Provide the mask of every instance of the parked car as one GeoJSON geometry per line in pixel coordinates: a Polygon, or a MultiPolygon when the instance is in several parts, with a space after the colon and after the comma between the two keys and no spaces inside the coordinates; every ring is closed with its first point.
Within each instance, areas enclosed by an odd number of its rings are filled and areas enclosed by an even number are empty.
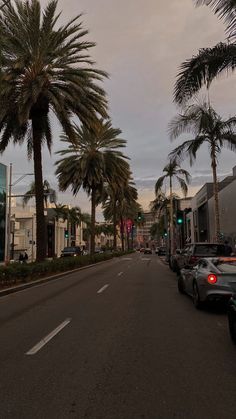
{"type": "Polygon", "coordinates": [[[166,247],[162,246],[160,247],[159,247],[156,253],[160,256],[165,256],[166,254],[166,247]]]}
{"type": "Polygon", "coordinates": [[[171,266],[173,270],[179,274],[181,269],[186,266],[192,266],[196,265],[200,258],[210,257],[225,256],[225,246],[222,244],[212,243],[202,242],[204,243],[198,242],[200,243],[194,243],[184,246],[186,247],[182,250],[179,249],[176,253],[171,259],[171,266]]]}
{"type": "Polygon", "coordinates": [[[61,252],[61,257],[67,257],[80,256],[82,253],[82,251],[80,247],[78,246],[75,246],[71,247],[65,247],[61,252]]]}
{"type": "Polygon", "coordinates": [[[140,253],[144,253],[145,249],[146,248],[140,248],[140,253]]]}
{"type": "Polygon", "coordinates": [[[233,342],[236,344],[236,294],[234,294],[231,298],[229,302],[228,309],[228,320],[230,336],[231,336],[233,342]]]}
{"type": "Polygon", "coordinates": [[[188,266],[182,269],[178,278],[178,289],[180,293],[186,293],[192,296],[195,307],[200,308],[206,302],[210,302],[225,301],[229,300],[236,291],[236,258],[226,257],[220,257],[218,258],[203,258],[198,261],[197,265],[193,266],[188,266]]]}
{"type": "Polygon", "coordinates": [[[144,253],[145,254],[152,254],[152,250],[149,248],[145,248],[144,253]]]}

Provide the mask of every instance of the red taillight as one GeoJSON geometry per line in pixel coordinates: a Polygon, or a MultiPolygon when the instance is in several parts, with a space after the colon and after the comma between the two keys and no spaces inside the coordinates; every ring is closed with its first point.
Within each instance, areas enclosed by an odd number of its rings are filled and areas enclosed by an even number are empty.
{"type": "Polygon", "coordinates": [[[217,276],[214,274],[209,274],[207,279],[209,284],[215,284],[217,281],[217,276]]]}

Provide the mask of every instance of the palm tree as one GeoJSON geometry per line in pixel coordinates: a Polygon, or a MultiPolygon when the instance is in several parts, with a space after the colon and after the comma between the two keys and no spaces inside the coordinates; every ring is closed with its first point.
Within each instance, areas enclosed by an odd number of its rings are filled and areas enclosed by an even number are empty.
{"type": "Polygon", "coordinates": [[[131,178],[131,174],[129,164],[123,160],[121,170],[121,176],[117,180],[117,174],[115,174],[114,179],[111,179],[110,182],[105,185],[101,198],[101,202],[107,218],[105,218],[113,223],[113,238],[114,240],[113,245],[115,251],[117,248],[117,225],[119,221],[118,216],[121,196],[122,198],[124,194],[124,191],[129,184],[131,178]]]}
{"type": "Polygon", "coordinates": [[[74,125],[75,135],[73,145],[66,136],[62,136],[62,140],[67,143],[67,148],[58,152],[63,158],[56,163],[57,167],[56,173],[58,177],[60,190],[64,191],[70,187],[75,196],[82,187],[91,198],[91,254],[93,254],[95,249],[95,216],[97,204],[101,198],[104,184],[111,182],[116,175],[117,182],[123,177],[122,168],[126,158],[122,152],[117,149],[125,147],[126,141],[117,137],[121,134],[121,130],[112,127],[111,121],[104,121],[101,119],[90,129],[84,125],[80,127],[74,125]]]}
{"type": "Polygon", "coordinates": [[[66,135],[73,141],[74,135],[72,124],[72,117],[76,116],[85,124],[89,124],[94,120],[96,113],[106,117],[106,102],[104,90],[96,83],[106,78],[106,73],[95,69],[88,53],[89,49],[93,47],[94,43],[84,41],[84,37],[89,32],[82,27],[80,14],[63,26],[59,26],[58,21],[60,15],[56,14],[57,0],[51,0],[42,12],[39,0],[24,1],[20,0],[0,10],[0,101],[1,105],[0,114],[0,130],[1,134],[0,149],[1,154],[10,142],[22,144],[24,140],[27,141],[29,158],[33,155],[35,178],[36,208],[37,222],[37,260],[43,260],[46,254],[44,207],[43,202],[44,198],[42,168],[42,146],[46,144],[50,152],[52,143],[52,138],[49,114],[49,110],[54,113],[66,135]]]}
{"type": "Polygon", "coordinates": [[[117,245],[116,236],[117,232],[116,228],[119,221],[120,227],[121,238],[122,246],[122,250],[124,250],[125,244],[124,224],[126,219],[135,219],[137,213],[140,209],[136,201],[138,197],[137,191],[129,175],[126,180],[118,184],[116,189],[114,183],[112,185],[105,194],[108,193],[103,200],[103,213],[105,220],[113,222],[114,248],[116,251],[117,245]]]}
{"type": "MultiPolygon", "coordinates": [[[[50,183],[46,180],[43,181],[44,198],[44,202],[46,209],[48,204],[48,200],[49,198],[50,202],[55,203],[57,198],[56,192],[52,187],[51,189],[50,183]]],[[[32,182],[30,186],[30,189],[24,194],[23,201],[23,205],[26,205],[29,201],[31,198],[35,196],[35,182],[32,182]]]]}
{"type": "Polygon", "coordinates": [[[236,70],[235,69],[236,53],[236,45],[235,41],[236,33],[236,4],[235,0],[196,0],[196,4],[199,5],[203,4],[210,5],[217,14],[227,22],[227,30],[229,37],[227,43],[220,43],[213,47],[200,49],[198,55],[195,56],[187,60],[181,64],[174,91],[174,100],[179,104],[184,103],[200,90],[203,85],[206,85],[208,89],[212,81],[222,73],[236,70]]]}
{"type": "Polygon", "coordinates": [[[171,255],[173,255],[175,249],[174,236],[174,232],[173,201],[174,197],[173,192],[173,180],[177,180],[185,197],[188,191],[188,185],[190,181],[190,174],[185,170],[181,168],[175,159],[171,159],[169,163],[164,167],[163,171],[165,174],[158,179],[155,185],[155,193],[157,197],[161,193],[164,182],[167,178],[169,182],[170,196],[170,247],[171,255]]]}
{"type": "Polygon", "coordinates": [[[176,148],[171,152],[170,156],[174,158],[181,159],[189,156],[191,165],[195,161],[197,152],[202,145],[206,144],[208,145],[211,161],[213,180],[213,185],[215,208],[215,240],[219,240],[220,229],[219,208],[217,174],[217,163],[218,157],[223,147],[226,147],[233,151],[236,151],[236,134],[234,131],[236,124],[236,118],[230,118],[225,121],[219,116],[211,106],[205,104],[201,105],[191,105],[182,113],[172,120],[169,126],[170,136],[172,140],[178,137],[183,133],[194,132],[194,138],[185,142],[176,148]]]}

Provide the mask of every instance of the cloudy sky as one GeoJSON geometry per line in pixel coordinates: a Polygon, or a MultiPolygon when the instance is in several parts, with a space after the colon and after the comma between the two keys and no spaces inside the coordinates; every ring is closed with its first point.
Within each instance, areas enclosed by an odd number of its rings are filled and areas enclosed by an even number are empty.
{"type": "MultiPolygon", "coordinates": [[[[110,79],[105,82],[105,88],[108,94],[113,125],[122,129],[123,136],[127,141],[127,153],[131,159],[131,166],[138,191],[140,204],[147,210],[150,201],[154,196],[154,185],[167,161],[167,155],[178,142],[170,143],[167,132],[168,121],[179,111],[173,103],[173,86],[180,62],[196,54],[199,48],[212,46],[225,38],[223,23],[206,7],[195,8],[191,0],[59,0],[58,9],[62,10],[61,21],[66,22],[77,14],[83,12],[84,27],[89,28],[89,40],[96,41],[97,45],[91,52],[92,57],[97,61],[97,67],[109,71],[110,79]]],[[[225,118],[236,113],[234,96],[235,76],[230,75],[219,80],[213,84],[210,92],[212,104],[225,118]]],[[[32,163],[27,161],[25,148],[9,147],[0,160],[6,164],[13,163],[15,180],[20,173],[32,172],[32,163]]],[[[191,170],[192,178],[191,195],[204,183],[211,180],[210,162],[206,150],[202,150],[195,165],[191,170]]],[[[53,154],[50,158],[46,149],[43,158],[45,176],[56,189],[57,183],[54,174],[55,151],[61,148],[59,139],[60,127],[53,120],[54,140],[53,154]]],[[[80,205],[83,211],[89,211],[90,204],[86,196],[81,191],[75,199],[68,190],[68,193],[58,194],[58,201],[80,205]]],[[[236,163],[234,154],[227,151],[222,153],[219,164],[219,176],[225,176],[236,163]]],[[[29,179],[25,178],[14,191],[25,192],[29,183],[29,179]]],[[[42,0],[41,5],[45,6],[47,0],[42,0]]],[[[199,97],[204,98],[204,90],[199,97]]],[[[189,168],[187,162],[184,167],[189,168]]]]}

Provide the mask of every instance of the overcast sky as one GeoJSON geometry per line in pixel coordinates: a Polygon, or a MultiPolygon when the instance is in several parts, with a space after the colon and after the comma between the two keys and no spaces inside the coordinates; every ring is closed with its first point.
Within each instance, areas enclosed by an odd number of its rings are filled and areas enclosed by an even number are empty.
{"type": "MultiPolygon", "coordinates": [[[[58,4],[58,10],[62,10],[61,22],[66,22],[77,14],[83,12],[84,27],[89,29],[90,33],[88,39],[96,42],[97,46],[89,52],[96,61],[98,68],[108,71],[111,78],[105,82],[105,88],[108,94],[110,106],[110,113],[114,127],[122,128],[123,136],[127,141],[127,153],[131,159],[131,166],[138,191],[140,204],[147,210],[150,201],[154,196],[154,181],[162,174],[162,170],[167,161],[167,155],[179,142],[170,143],[167,132],[168,121],[179,111],[173,103],[173,87],[178,68],[182,61],[197,53],[199,48],[212,46],[225,38],[223,23],[206,7],[195,8],[192,0],[61,0],[58,4]]],[[[216,110],[225,117],[235,114],[235,76],[231,75],[213,83],[210,93],[212,103],[216,110]]],[[[9,147],[0,160],[6,164],[13,163],[15,180],[19,173],[32,172],[32,164],[27,161],[25,147],[9,147]]],[[[211,181],[210,162],[206,150],[202,150],[195,165],[191,168],[192,180],[191,195],[206,181],[211,181]]],[[[59,202],[67,202],[73,205],[80,205],[83,211],[90,211],[90,204],[85,194],[79,192],[75,200],[69,192],[57,194],[59,202]]],[[[56,189],[56,183],[54,162],[57,158],[54,154],[50,157],[45,149],[43,158],[44,175],[56,189]]],[[[222,153],[219,164],[219,176],[225,176],[236,163],[235,155],[231,152],[227,151],[222,153]]],[[[59,139],[60,128],[53,120],[54,140],[53,153],[61,148],[59,139]]],[[[24,192],[29,184],[29,179],[25,178],[14,191],[24,192]]],[[[42,7],[46,4],[47,0],[41,0],[42,7]]],[[[204,99],[204,90],[199,96],[204,99]]],[[[189,168],[187,161],[183,167],[189,168]]]]}

